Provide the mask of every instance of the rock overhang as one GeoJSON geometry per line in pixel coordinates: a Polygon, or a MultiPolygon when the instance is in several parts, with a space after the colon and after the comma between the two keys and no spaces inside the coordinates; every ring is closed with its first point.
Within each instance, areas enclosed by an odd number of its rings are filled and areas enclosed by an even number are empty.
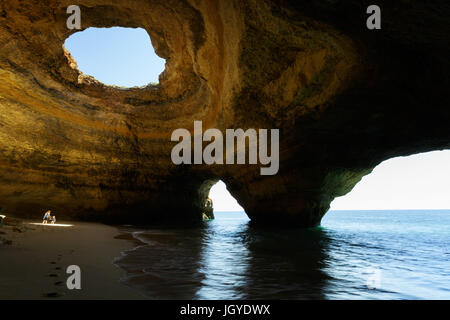
{"type": "Polygon", "coordinates": [[[2,182],[0,204],[12,213],[25,216],[50,208],[68,217],[110,221],[141,221],[149,223],[166,220],[197,221],[212,182],[222,179],[253,220],[263,223],[306,226],[317,225],[334,197],[346,193],[379,162],[390,157],[449,147],[448,78],[448,42],[442,32],[449,24],[438,25],[449,8],[439,1],[440,13],[430,10],[421,0],[413,6],[384,5],[386,29],[374,34],[364,28],[364,4],[349,2],[341,6],[314,1],[307,5],[289,1],[127,1],[89,0],[81,5],[82,27],[142,27],[148,32],[158,55],[166,59],[166,67],[158,86],[122,89],[104,85],[79,73],[62,43],[74,31],[66,28],[68,1],[48,1],[44,3],[9,1],[3,5],[0,21],[0,137],[2,182]],[[240,165],[220,166],[175,166],[170,160],[170,134],[177,128],[193,129],[195,120],[203,121],[204,128],[280,128],[280,172],[273,177],[260,177],[259,166],[240,165]],[[406,14],[395,20],[390,14],[401,9],[417,14],[416,5],[431,22],[415,39],[405,35],[414,26],[406,14]]]}

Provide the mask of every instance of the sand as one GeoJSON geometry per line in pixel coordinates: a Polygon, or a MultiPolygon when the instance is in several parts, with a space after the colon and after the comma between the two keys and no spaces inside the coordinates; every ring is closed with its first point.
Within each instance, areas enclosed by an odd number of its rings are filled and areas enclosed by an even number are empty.
{"type": "Polygon", "coordinates": [[[121,236],[117,228],[101,224],[77,222],[62,222],[58,221],[58,225],[40,225],[38,221],[24,221],[11,220],[0,228],[0,300],[7,299],[145,299],[143,295],[119,282],[124,272],[113,264],[113,260],[121,255],[122,251],[132,249],[135,244],[121,236]],[[78,265],[81,269],[81,290],[69,290],[66,285],[67,278],[71,276],[65,272],[69,265],[78,265]]]}

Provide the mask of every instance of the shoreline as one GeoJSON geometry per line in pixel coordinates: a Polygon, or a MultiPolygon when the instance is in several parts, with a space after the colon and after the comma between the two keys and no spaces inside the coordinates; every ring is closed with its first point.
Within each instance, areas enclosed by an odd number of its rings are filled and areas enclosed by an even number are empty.
{"type": "Polygon", "coordinates": [[[98,223],[93,223],[70,221],[60,222],[71,226],[32,225],[33,221],[10,219],[13,223],[0,227],[0,247],[3,264],[0,264],[0,300],[7,300],[30,299],[34,300],[49,299],[95,299],[100,300],[133,299],[147,299],[141,293],[120,282],[122,278],[126,272],[113,263],[123,252],[135,248],[135,243],[124,237],[117,227],[109,226],[98,223]],[[78,265],[81,270],[81,290],[69,290],[66,285],[67,278],[71,275],[66,273],[66,268],[71,265],[78,265]]]}

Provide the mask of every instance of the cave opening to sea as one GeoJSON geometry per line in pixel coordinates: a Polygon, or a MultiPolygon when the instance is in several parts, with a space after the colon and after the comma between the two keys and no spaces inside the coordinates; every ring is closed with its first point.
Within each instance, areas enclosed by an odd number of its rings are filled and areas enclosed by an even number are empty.
{"type": "Polygon", "coordinates": [[[447,299],[450,285],[447,271],[450,265],[450,260],[444,257],[449,253],[448,247],[450,226],[450,150],[423,153],[389,159],[379,164],[346,195],[335,199],[331,204],[331,209],[324,217],[319,229],[331,245],[327,247],[326,267],[321,270],[336,280],[327,285],[328,298],[341,298],[350,296],[368,299],[447,299]],[[358,286],[364,290],[355,290],[358,286]]]}
{"type": "Polygon", "coordinates": [[[212,186],[209,192],[209,198],[213,201],[214,214],[216,218],[224,217],[231,214],[236,216],[237,215],[247,218],[244,210],[237,201],[230,193],[227,189],[226,184],[220,179],[216,184],[212,186]]]}
{"type": "Polygon", "coordinates": [[[450,209],[450,199],[448,195],[450,191],[450,150],[444,150],[421,153],[408,156],[391,158],[377,165],[371,173],[363,177],[349,194],[336,198],[331,204],[331,210],[433,210],[450,209]]]}
{"type": "Polygon", "coordinates": [[[149,35],[145,29],[141,28],[126,28],[122,27],[100,28],[92,28],[92,27],[73,34],[67,38],[64,44],[64,48],[70,53],[77,64],[78,70],[84,74],[92,77],[106,85],[116,86],[126,88],[159,84],[159,75],[165,70],[165,60],[157,55],[153,46],[149,35]]]}

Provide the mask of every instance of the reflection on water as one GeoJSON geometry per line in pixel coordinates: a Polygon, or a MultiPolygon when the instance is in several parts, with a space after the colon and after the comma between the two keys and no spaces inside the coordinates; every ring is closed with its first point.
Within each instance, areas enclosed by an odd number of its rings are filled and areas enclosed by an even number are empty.
{"type": "Polygon", "coordinates": [[[228,217],[223,216],[207,226],[203,234],[203,249],[200,259],[201,267],[199,271],[204,274],[204,278],[196,294],[196,298],[205,299],[268,299],[274,297],[281,299],[296,298],[322,298],[322,288],[326,284],[327,276],[322,270],[323,264],[326,259],[327,244],[329,240],[323,230],[318,228],[314,230],[261,230],[248,227],[248,221],[237,220],[232,215],[228,217]]]}
{"type": "MultiPolygon", "coordinates": [[[[202,228],[190,229],[177,229],[125,230],[141,241],[142,245],[125,253],[115,263],[127,271],[127,276],[122,281],[155,299],[316,299],[339,298],[450,298],[448,271],[450,268],[447,241],[450,234],[447,229],[434,239],[429,238],[428,245],[402,250],[411,240],[407,231],[393,236],[398,230],[390,230],[391,224],[381,216],[378,224],[374,223],[366,215],[333,215],[324,223],[325,227],[303,230],[266,230],[249,227],[249,221],[244,213],[216,213],[216,219],[205,224],[202,228]],[[430,275],[430,270],[410,270],[409,274],[406,270],[415,264],[420,264],[422,268],[434,266],[434,274],[430,275]],[[421,274],[424,279],[414,279],[421,274]],[[410,257],[416,251],[418,257],[410,257]],[[439,257],[432,255],[440,251],[439,257]],[[441,254],[446,247],[446,255],[441,254]],[[402,240],[402,234],[407,236],[402,240]]],[[[411,234],[417,241],[417,235],[411,234]]]]}
{"type": "Polygon", "coordinates": [[[323,298],[322,291],[327,281],[327,274],[321,270],[327,259],[326,254],[329,239],[323,229],[319,228],[308,230],[263,230],[250,228],[248,218],[242,213],[218,213],[216,219],[205,224],[204,228],[177,230],[156,230],[134,231],[134,236],[146,244],[126,253],[115,263],[130,273],[124,282],[139,289],[151,298],[166,299],[267,299],[275,297],[280,299],[299,298],[323,298]]]}

